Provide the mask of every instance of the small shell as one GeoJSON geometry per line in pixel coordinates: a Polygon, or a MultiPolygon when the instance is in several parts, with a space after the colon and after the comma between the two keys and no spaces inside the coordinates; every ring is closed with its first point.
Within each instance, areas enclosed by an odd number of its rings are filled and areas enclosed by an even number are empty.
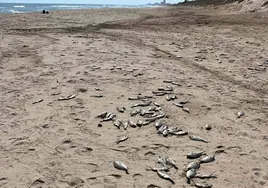
{"type": "Polygon", "coordinates": [[[243,111],[241,111],[237,113],[237,117],[239,118],[245,115],[243,111]]]}

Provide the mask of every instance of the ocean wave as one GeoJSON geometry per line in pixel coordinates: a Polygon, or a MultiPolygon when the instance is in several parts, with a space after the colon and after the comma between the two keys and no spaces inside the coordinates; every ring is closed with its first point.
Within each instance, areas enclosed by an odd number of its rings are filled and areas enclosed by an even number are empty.
{"type": "Polygon", "coordinates": [[[10,11],[10,12],[15,13],[23,13],[21,11],[11,10],[10,11]]]}
{"type": "Polygon", "coordinates": [[[70,5],[54,5],[50,7],[61,8],[77,8],[84,7],[84,6],[70,5]]]}
{"type": "Polygon", "coordinates": [[[16,5],[12,7],[16,8],[25,8],[25,6],[23,5],[16,5]]]}

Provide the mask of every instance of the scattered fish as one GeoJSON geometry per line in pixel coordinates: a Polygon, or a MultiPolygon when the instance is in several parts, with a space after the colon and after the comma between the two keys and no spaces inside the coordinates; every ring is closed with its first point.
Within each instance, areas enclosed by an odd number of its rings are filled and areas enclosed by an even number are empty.
{"type": "Polygon", "coordinates": [[[173,184],[175,184],[174,180],[167,174],[163,172],[159,171],[157,171],[157,173],[159,176],[160,177],[164,179],[168,180],[173,184]]]}
{"type": "Polygon", "coordinates": [[[98,95],[91,95],[90,97],[100,98],[104,97],[104,96],[100,94],[98,95]]]}
{"type": "Polygon", "coordinates": [[[100,88],[96,87],[95,88],[96,91],[100,91],[100,88]]]}
{"type": "Polygon", "coordinates": [[[136,123],[132,122],[134,121],[128,120],[128,125],[133,128],[136,128],[137,127],[136,123]]]}
{"type": "Polygon", "coordinates": [[[176,82],[171,82],[171,84],[178,86],[182,86],[180,83],[176,82]]]}
{"type": "Polygon", "coordinates": [[[122,124],[122,121],[118,119],[117,119],[115,120],[114,120],[113,124],[114,122],[114,126],[116,126],[119,130],[122,124]]]}
{"type": "Polygon", "coordinates": [[[200,162],[192,162],[188,164],[187,169],[187,170],[194,169],[199,169],[200,167],[200,162]]]}
{"type": "Polygon", "coordinates": [[[151,105],[152,101],[146,101],[142,103],[138,103],[131,106],[131,108],[137,107],[140,106],[144,107],[147,106],[151,105]]]}
{"type": "Polygon", "coordinates": [[[182,111],[187,112],[189,115],[190,113],[190,112],[189,108],[185,107],[182,107],[182,111]]]}
{"type": "Polygon", "coordinates": [[[140,127],[143,125],[143,121],[142,120],[138,120],[136,124],[139,128],[140,127]]]}
{"type": "Polygon", "coordinates": [[[32,104],[36,104],[44,101],[42,100],[44,99],[38,99],[38,100],[33,102],[32,104]]]}
{"type": "Polygon", "coordinates": [[[177,97],[174,95],[167,94],[169,95],[165,95],[167,96],[165,97],[167,101],[175,100],[177,97]]]}
{"type": "Polygon", "coordinates": [[[116,114],[111,113],[107,113],[106,117],[103,119],[101,120],[104,121],[109,121],[113,120],[116,116],[116,114]]]}
{"type": "Polygon", "coordinates": [[[158,107],[162,106],[161,105],[155,102],[153,104],[158,107]]]}
{"type": "Polygon", "coordinates": [[[140,100],[144,99],[153,98],[153,96],[141,96],[139,95],[135,97],[129,97],[128,100],[140,100]]]}
{"type": "Polygon", "coordinates": [[[159,121],[156,121],[155,125],[156,129],[159,129],[163,124],[161,120],[157,120],[159,121]]]}
{"type": "Polygon", "coordinates": [[[118,144],[121,142],[127,141],[126,140],[130,137],[126,136],[124,136],[115,142],[118,144]]]}
{"type": "Polygon", "coordinates": [[[191,152],[187,154],[187,158],[189,159],[193,159],[198,158],[204,154],[204,151],[198,151],[196,152],[191,152]]]}
{"type": "Polygon", "coordinates": [[[166,158],[162,156],[159,156],[157,160],[157,162],[161,164],[161,165],[165,167],[167,165],[166,162],[166,158]]]}
{"type": "Polygon", "coordinates": [[[105,118],[107,116],[108,112],[103,112],[101,113],[95,117],[99,118],[105,118]]]}
{"type": "Polygon", "coordinates": [[[209,142],[200,137],[195,135],[190,135],[189,138],[194,141],[200,141],[206,143],[207,143],[209,142]]]}
{"type": "Polygon", "coordinates": [[[175,162],[172,158],[168,157],[166,157],[166,164],[169,165],[173,166],[177,171],[178,169],[178,168],[175,163],[175,162]]]}
{"type": "Polygon", "coordinates": [[[195,177],[196,173],[196,169],[194,168],[189,169],[186,173],[187,181],[188,184],[190,184],[190,180],[195,177]]]}
{"type": "Polygon", "coordinates": [[[123,113],[124,113],[125,109],[126,111],[125,107],[119,107],[117,106],[116,108],[118,112],[123,113]]]}
{"type": "Polygon", "coordinates": [[[209,174],[198,174],[194,177],[196,178],[203,179],[216,178],[218,177],[214,175],[213,174],[213,173],[209,174]]]}
{"type": "Polygon", "coordinates": [[[179,103],[172,103],[176,106],[182,108],[184,107],[183,104],[179,103]]]}
{"type": "Polygon", "coordinates": [[[127,121],[123,123],[123,126],[124,130],[127,130],[129,123],[128,125],[128,121],[127,121]]]}
{"type": "Polygon", "coordinates": [[[73,94],[72,96],[71,94],[65,97],[62,97],[58,98],[58,101],[69,100],[73,99],[77,96],[73,94]]]}
{"type": "Polygon", "coordinates": [[[179,131],[174,132],[174,131],[168,133],[175,135],[180,136],[188,135],[188,132],[186,131],[181,131],[183,130],[179,131]]]}
{"type": "Polygon", "coordinates": [[[198,188],[212,188],[212,184],[206,183],[205,184],[201,183],[194,183],[194,186],[198,188]]]}
{"type": "Polygon", "coordinates": [[[118,161],[114,161],[114,163],[113,164],[116,169],[121,170],[123,170],[127,173],[125,174],[129,174],[127,166],[123,163],[118,161]]]}
{"type": "Polygon", "coordinates": [[[132,117],[135,116],[141,112],[141,109],[134,109],[130,114],[132,117]]]}
{"type": "Polygon", "coordinates": [[[207,156],[201,159],[200,162],[203,163],[209,163],[214,161],[215,159],[215,155],[210,155],[212,156],[207,156]]]}
{"type": "Polygon", "coordinates": [[[237,113],[237,118],[240,118],[245,115],[244,112],[241,111],[237,113]]]}
{"type": "Polygon", "coordinates": [[[150,168],[145,170],[150,171],[148,170],[154,171],[163,171],[167,172],[171,169],[166,166],[160,167],[155,167],[153,168],[149,166],[148,167],[150,168]]]}
{"type": "Polygon", "coordinates": [[[167,83],[172,83],[172,80],[165,80],[162,82],[167,83]]]}

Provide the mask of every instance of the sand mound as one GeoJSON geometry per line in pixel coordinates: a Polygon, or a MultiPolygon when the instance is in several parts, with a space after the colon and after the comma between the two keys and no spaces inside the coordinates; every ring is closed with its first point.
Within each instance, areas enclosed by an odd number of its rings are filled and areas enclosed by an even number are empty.
{"type": "Polygon", "coordinates": [[[245,12],[246,10],[246,12],[263,11],[267,11],[268,9],[268,0],[245,0],[239,3],[239,7],[241,10],[241,11],[245,12]]]}

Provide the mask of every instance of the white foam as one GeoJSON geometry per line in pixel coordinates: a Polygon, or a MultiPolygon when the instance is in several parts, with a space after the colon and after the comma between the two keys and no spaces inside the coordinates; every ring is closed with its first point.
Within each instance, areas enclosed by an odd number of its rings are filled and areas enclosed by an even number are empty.
{"type": "Polygon", "coordinates": [[[64,8],[77,8],[82,7],[84,6],[70,5],[55,5],[50,7],[64,8]]]}
{"type": "Polygon", "coordinates": [[[15,13],[22,13],[22,12],[14,10],[10,10],[10,12],[15,13]]]}
{"type": "Polygon", "coordinates": [[[16,8],[25,8],[25,6],[23,5],[16,5],[12,7],[16,8]]]}

